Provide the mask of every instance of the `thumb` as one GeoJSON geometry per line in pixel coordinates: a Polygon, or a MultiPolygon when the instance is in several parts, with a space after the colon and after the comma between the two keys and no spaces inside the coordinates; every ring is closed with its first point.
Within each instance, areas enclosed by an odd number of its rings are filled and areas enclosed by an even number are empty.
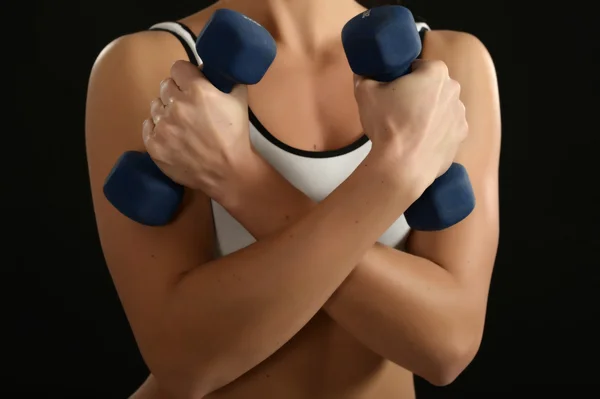
{"type": "Polygon", "coordinates": [[[188,88],[193,82],[204,78],[198,67],[188,61],[182,60],[177,60],[171,67],[170,73],[172,78],[178,86],[182,89],[188,88]]]}

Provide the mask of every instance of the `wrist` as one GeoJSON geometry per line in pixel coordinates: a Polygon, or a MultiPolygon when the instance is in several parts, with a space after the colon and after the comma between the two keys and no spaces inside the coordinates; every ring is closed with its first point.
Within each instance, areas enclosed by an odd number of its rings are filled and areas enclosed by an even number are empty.
{"type": "Polygon", "coordinates": [[[427,171],[423,169],[421,165],[411,153],[407,154],[399,143],[390,142],[383,146],[376,146],[374,145],[367,159],[377,165],[377,173],[384,175],[386,181],[394,185],[395,189],[407,196],[415,201],[419,198],[432,181],[428,176],[427,171]]]}
{"type": "Polygon", "coordinates": [[[311,199],[291,184],[261,156],[256,154],[244,162],[241,177],[236,183],[232,184],[228,190],[224,190],[224,194],[219,202],[224,208],[256,238],[260,239],[276,232],[296,221],[311,210],[315,205],[311,199]]]}
{"type": "Polygon", "coordinates": [[[235,210],[249,200],[249,196],[253,193],[265,171],[265,161],[256,153],[251,148],[246,151],[240,151],[236,157],[235,162],[230,163],[228,176],[224,179],[218,185],[213,191],[211,197],[222,206],[229,211],[235,210]]]}

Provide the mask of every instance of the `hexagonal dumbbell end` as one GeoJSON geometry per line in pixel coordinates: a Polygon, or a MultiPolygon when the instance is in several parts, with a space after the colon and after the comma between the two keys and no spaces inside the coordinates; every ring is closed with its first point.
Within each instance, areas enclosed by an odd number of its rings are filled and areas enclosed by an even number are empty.
{"type": "Polygon", "coordinates": [[[273,38],[265,28],[243,14],[227,9],[218,9],[212,16],[199,36],[196,45],[197,52],[203,63],[202,71],[209,81],[220,90],[226,93],[230,92],[236,84],[243,84],[250,85],[258,83],[262,78],[272,63],[276,55],[276,44],[273,38]]]}
{"type": "Polygon", "coordinates": [[[160,170],[148,154],[136,151],[128,151],[121,155],[106,178],[103,190],[105,196],[122,214],[139,223],[150,226],[158,226],[165,225],[173,219],[183,198],[184,192],[184,187],[174,182],[160,170]]]}
{"type": "Polygon", "coordinates": [[[351,19],[344,27],[342,31],[342,41],[349,64],[353,72],[358,75],[382,82],[392,81],[409,72],[411,64],[421,53],[422,46],[412,13],[407,8],[400,6],[381,6],[369,10],[351,19]]]}
{"type": "Polygon", "coordinates": [[[412,204],[405,212],[407,222],[411,228],[421,231],[434,231],[446,229],[461,221],[471,213],[475,206],[475,197],[466,169],[460,163],[453,163],[447,171],[433,182],[424,192],[419,199],[412,204]]]}

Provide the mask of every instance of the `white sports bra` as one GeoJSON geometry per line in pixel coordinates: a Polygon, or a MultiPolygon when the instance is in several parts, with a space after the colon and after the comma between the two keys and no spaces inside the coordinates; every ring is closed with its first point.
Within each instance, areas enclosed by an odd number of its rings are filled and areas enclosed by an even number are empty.
{"type": "MultiPolygon", "coordinates": [[[[291,147],[283,143],[267,131],[251,110],[249,110],[250,124],[250,140],[256,151],[293,185],[313,200],[318,202],[324,199],[348,177],[364,159],[371,149],[371,143],[365,135],[349,145],[339,149],[326,151],[307,151],[291,147]]],[[[219,255],[223,256],[243,248],[255,242],[254,237],[217,202],[212,201],[213,214],[219,255]]],[[[172,33],[180,40],[193,64],[200,66],[202,62],[195,49],[196,36],[189,28],[178,22],[164,22],[152,26],[150,30],[166,31],[172,33]]],[[[378,240],[381,244],[402,249],[410,229],[402,214],[378,240]]],[[[429,28],[426,23],[418,22],[417,27],[422,38],[429,28]]]]}

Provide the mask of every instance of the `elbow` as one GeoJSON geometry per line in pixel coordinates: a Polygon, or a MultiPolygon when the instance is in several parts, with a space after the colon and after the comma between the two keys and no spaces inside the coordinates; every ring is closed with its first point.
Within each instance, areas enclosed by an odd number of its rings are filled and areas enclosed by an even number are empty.
{"type": "Polygon", "coordinates": [[[161,394],[168,398],[193,399],[199,399],[203,398],[213,390],[208,388],[209,384],[204,377],[202,373],[198,372],[197,368],[191,368],[172,358],[168,359],[151,359],[145,360],[148,368],[155,380],[161,394]]]}
{"type": "Polygon", "coordinates": [[[186,347],[181,340],[177,341],[163,336],[161,340],[156,338],[144,345],[139,345],[140,352],[161,393],[164,397],[186,399],[199,399],[203,398],[212,391],[210,377],[210,373],[204,371],[208,369],[208,362],[203,361],[199,356],[190,357],[190,348],[186,347]]]}
{"type": "Polygon", "coordinates": [[[426,372],[421,376],[431,384],[435,386],[441,387],[449,385],[456,380],[474,359],[479,349],[481,342],[481,335],[475,336],[463,337],[452,340],[447,340],[436,347],[435,355],[430,358],[434,360],[426,372]]]}
{"type": "Polygon", "coordinates": [[[194,376],[186,369],[178,369],[171,367],[169,370],[153,368],[149,367],[150,371],[156,380],[160,393],[169,398],[188,399],[201,399],[213,391],[208,386],[207,381],[203,380],[201,376],[194,376]]]}

